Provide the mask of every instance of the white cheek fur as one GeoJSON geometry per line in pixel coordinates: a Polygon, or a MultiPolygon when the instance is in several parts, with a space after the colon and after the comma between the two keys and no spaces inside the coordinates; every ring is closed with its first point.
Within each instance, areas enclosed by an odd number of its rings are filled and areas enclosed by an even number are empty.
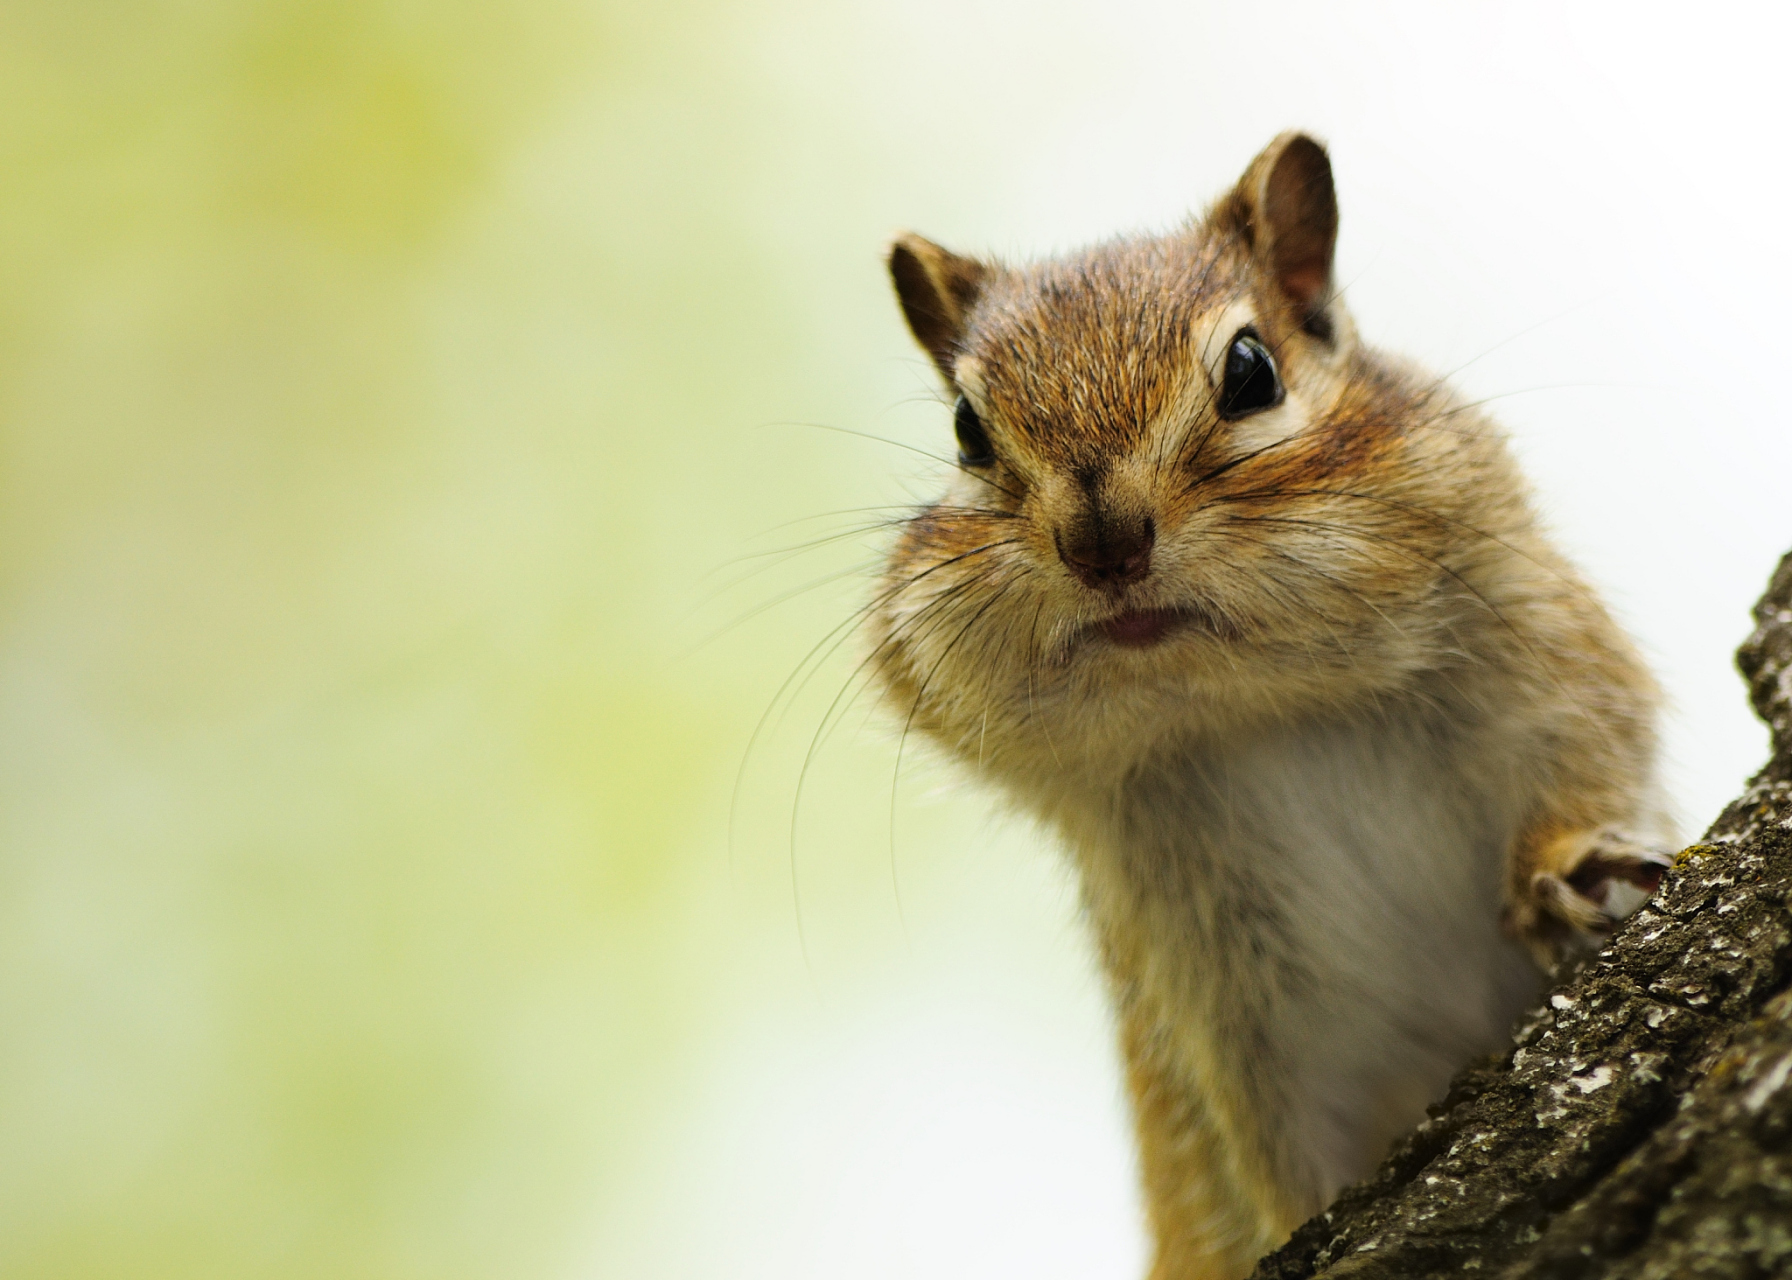
{"type": "Polygon", "coordinates": [[[1240,454],[1253,453],[1270,448],[1300,433],[1310,423],[1310,417],[1301,398],[1290,389],[1281,404],[1226,425],[1235,449],[1240,454]]]}

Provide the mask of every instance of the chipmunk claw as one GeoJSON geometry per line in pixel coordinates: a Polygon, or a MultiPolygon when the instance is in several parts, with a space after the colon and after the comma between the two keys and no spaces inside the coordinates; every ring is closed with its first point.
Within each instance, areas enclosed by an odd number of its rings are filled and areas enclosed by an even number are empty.
{"type": "Polygon", "coordinates": [[[1673,859],[1666,851],[1641,844],[1615,828],[1600,828],[1563,836],[1543,850],[1542,868],[1530,874],[1525,899],[1508,910],[1508,929],[1529,947],[1543,967],[1551,970],[1564,961],[1591,952],[1603,944],[1618,923],[1627,918],[1655,892],[1673,859]]]}

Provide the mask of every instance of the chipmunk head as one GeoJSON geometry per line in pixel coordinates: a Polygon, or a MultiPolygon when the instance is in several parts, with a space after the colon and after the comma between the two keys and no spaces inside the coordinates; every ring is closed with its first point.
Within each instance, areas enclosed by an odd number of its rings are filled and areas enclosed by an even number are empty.
{"type": "Polygon", "coordinates": [[[956,255],[914,234],[898,238],[888,261],[907,324],[948,384],[959,469],[946,496],[916,514],[897,544],[873,616],[875,667],[916,723],[950,739],[1024,740],[1029,719],[1096,710],[1126,736],[1163,708],[1166,682],[1189,694],[1177,706],[1271,708],[1361,662],[1367,650],[1399,646],[1399,607],[1437,572],[1420,551],[1390,546],[1377,530],[1406,522],[1387,490],[1411,474],[1411,429],[1426,394],[1364,362],[1332,279],[1338,212],[1328,155],[1310,136],[1279,136],[1204,217],[1167,236],[1117,240],[1065,258],[1014,268],[956,255]]]}

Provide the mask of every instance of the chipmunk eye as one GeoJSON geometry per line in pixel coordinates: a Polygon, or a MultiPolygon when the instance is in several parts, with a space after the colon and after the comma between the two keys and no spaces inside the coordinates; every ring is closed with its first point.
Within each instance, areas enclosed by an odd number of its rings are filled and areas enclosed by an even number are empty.
{"type": "Polygon", "coordinates": [[[959,462],[966,466],[979,467],[991,465],[995,460],[994,452],[984,427],[973,408],[965,397],[960,396],[955,407],[955,430],[959,448],[959,462]]]}
{"type": "Polygon", "coordinates": [[[1273,357],[1254,330],[1247,328],[1236,334],[1228,351],[1219,403],[1220,416],[1226,419],[1236,419],[1282,403],[1285,393],[1273,357]]]}

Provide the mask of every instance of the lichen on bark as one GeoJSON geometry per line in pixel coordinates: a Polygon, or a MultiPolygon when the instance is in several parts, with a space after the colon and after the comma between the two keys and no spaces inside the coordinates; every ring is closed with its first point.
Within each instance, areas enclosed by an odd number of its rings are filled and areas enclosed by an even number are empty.
{"type": "Polygon", "coordinates": [[[1792,554],[1786,555],[1755,611],[1757,626],[1737,655],[1755,709],[1772,730],[1773,757],[1695,845],[1682,853],[1654,898],[1634,915],[1595,959],[1553,991],[1520,1029],[1509,1053],[1465,1068],[1426,1122],[1400,1142],[1372,1179],[1351,1188],[1258,1265],[1253,1280],[1364,1280],[1468,1274],[1529,1280],[1605,1277],[1628,1280],[1792,1275],[1792,933],[1792,554]]]}

